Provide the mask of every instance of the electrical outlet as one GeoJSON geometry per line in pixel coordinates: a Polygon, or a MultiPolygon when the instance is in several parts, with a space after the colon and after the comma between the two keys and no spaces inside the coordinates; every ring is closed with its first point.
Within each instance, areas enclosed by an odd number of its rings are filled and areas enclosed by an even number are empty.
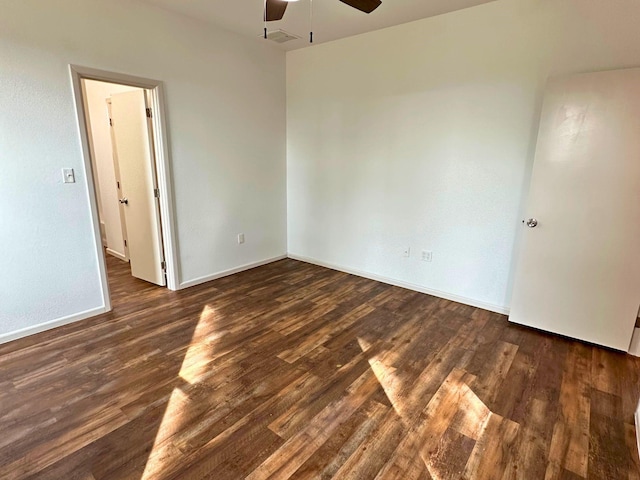
{"type": "Polygon", "coordinates": [[[421,260],[427,262],[432,262],[432,258],[433,254],[431,251],[422,250],[421,255],[421,260]]]}
{"type": "Polygon", "coordinates": [[[410,247],[405,247],[403,250],[403,256],[406,257],[410,257],[410,247]]]}
{"type": "Polygon", "coordinates": [[[73,168],[64,168],[62,169],[63,181],[65,183],[75,183],[75,174],[73,168]]]}
{"type": "Polygon", "coordinates": [[[241,233],[237,235],[237,238],[238,244],[243,244],[245,241],[245,237],[243,233],[241,233]]]}

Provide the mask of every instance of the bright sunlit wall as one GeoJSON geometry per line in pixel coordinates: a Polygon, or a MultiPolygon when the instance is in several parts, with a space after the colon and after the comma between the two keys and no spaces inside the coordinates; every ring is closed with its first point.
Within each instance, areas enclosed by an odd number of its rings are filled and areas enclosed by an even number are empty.
{"type": "Polygon", "coordinates": [[[640,66],[640,3],[633,0],[611,2],[574,0],[499,0],[481,6],[301,50],[287,53],[288,236],[289,254],[501,312],[508,310],[516,249],[534,151],[544,83],[548,75],[640,66]],[[433,262],[422,262],[421,250],[433,251],[433,262]],[[404,247],[411,247],[410,258],[403,257],[404,247]]]}

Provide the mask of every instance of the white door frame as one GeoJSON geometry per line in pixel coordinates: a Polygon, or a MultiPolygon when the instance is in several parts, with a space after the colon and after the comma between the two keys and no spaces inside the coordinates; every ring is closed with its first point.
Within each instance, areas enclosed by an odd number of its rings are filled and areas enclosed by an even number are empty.
{"type": "Polygon", "coordinates": [[[107,277],[106,261],[101,237],[96,195],[87,128],[87,108],[83,94],[82,79],[102,81],[147,89],[151,91],[153,116],[153,139],[155,154],[156,169],[160,191],[160,209],[167,278],[167,287],[171,290],[179,290],[179,273],[177,257],[176,225],[169,151],[165,118],[164,91],[163,82],[150,79],[74,65],[69,65],[76,110],[86,177],[86,183],[90,204],[96,252],[101,280],[105,310],[110,312],[111,306],[107,277]]]}

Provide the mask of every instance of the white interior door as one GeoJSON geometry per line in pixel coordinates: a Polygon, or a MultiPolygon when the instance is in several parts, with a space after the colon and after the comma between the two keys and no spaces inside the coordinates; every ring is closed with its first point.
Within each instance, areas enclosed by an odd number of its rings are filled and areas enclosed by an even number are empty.
{"type": "Polygon", "coordinates": [[[165,276],[162,268],[163,256],[158,199],[155,197],[156,179],[152,150],[152,141],[150,128],[146,112],[147,106],[143,89],[129,92],[111,95],[111,112],[114,146],[116,153],[120,178],[121,196],[126,227],[128,252],[133,276],[158,285],[165,286],[165,276]]]}
{"type": "MultiPolygon", "coordinates": [[[[110,130],[112,149],[112,158],[114,169],[118,199],[123,199],[119,168],[119,164],[115,147],[114,129],[112,127],[110,130]]],[[[121,232],[124,245],[124,257],[126,261],[130,261],[128,250],[128,246],[126,226],[125,215],[125,204],[119,202],[119,212],[121,232]]],[[[109,119],[112,121],[111,99],[109,96],[106,100],[109,119]]]]}
{"type": "Polygon", "coordinates": [[[523,225],[525,232],[516,275],[510,317],[511,321],[624,351],[629,347],[640,302],[640,69],[629,69],[571,76],[552,80],[547,88],[543,107],[526,217],[537,220],[537,225],[523,225]]]}

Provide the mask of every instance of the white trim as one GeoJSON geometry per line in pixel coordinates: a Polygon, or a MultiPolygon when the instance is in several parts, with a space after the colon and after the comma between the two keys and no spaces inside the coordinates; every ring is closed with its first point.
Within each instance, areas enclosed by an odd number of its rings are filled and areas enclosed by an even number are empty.
{"type": "Polygon", "coordinates": [[[123,261],[128,261],[125,255],[122,254],[109,248],[107,248],[105,249],[107,253],[123,261]]]}
{"type": "Polygon", "coordinates": [[[87,116],[85,112],[85,106],[81,81],[81,75],[70,66],[74,104],[76,109],[85,174],[85,186],[90,206],[91,215],[94,237],[94,245],[96,252],[96,257],[100,275],[103,304],[106,311],[111,310],[111,306],[106,267],[106,260],[102,242],[96,192],[87,129],[87,116]]]}
{"type": "Polygon", "coordinates": [[[166,268],[167,286],[171,291],[180,289],[179,272],[178,247],[176,233],[175,209],[169,150],[166,121],[166,115],[164,99],[164,85],[160,83],[152,91],[152,108],[154,112],[152,116],[153,130],[155,148],[157,180],[160,190],[160,210],[162,221],[162,233],[166,268]]]}
{"type": "MultiPolygon", "coordinates": [[[[103,244],[106,244],[106,226],[104,222],[100,220],[101,237],[103,244]]],[[[96,193],[98,193],[98,188],[96,185],[96,193]]]]}
{"type": "MultiPolygon", "coordinates": [[[[165,256],[167,279],[167,287],[171,290],[177,290],[179,286],[179,270],[177,249],[175,211],[169,152],[169,147],[167,142],[166,113],[164,102],[164,87],[161,81],[74,65],[69,66],[73,89],[86,174],[86,180],[94,228],[99,234],[99,224],[96,198],[86,124],[85,105],[83,99],[81,79],[87,79],[122,84],[152,90],[153,125],[156,167],[160,192],[160,210],[162,221],[162,236],[165,256]]],[[[95,242],[104,300],[107,310],[111,309],[107,280],[105,259],[100,236],[95,236],[95,242]]]]}
{"type": "Polygon", "coordinates": [[[180,289],[188,288],[197,285],[231,275],[258,267],[281,260],[288,258],[288,255],[282,255],[274,257],[268,259],[244,265],[213,274],[197,278],[180,284],[180,289]]]}
{"type": "Polygon", "coordinates": [[[97,308],[49,321],[33,326],[0,335],[0,344],[6,343],[45,331],[92,317],[101,314],[106,313],[108,310],[104,307],[97,308]]]}
{"type": "Polygon", "coordinates": [[[289,253],[288,257],[292,259],[316,265],[373,280],[426,294],[441,298],[505,315],[509,315],[509,308],[484,302],[469,298],[437,290],[427,288],[423,286],[372,273],[346,267],[299,255],[289,253]]]}
{"type": "Polygon", "coordinates": [[[632,337],[628,351],[629,354],[640,358],[640,328],[634,328],[632,337]]]}
{"type": "Polygon", "coordinates": [[[635,423],[636,435],[637,445],[639,456],[640,454],[640,401],[634,415],[635,423]]]}

